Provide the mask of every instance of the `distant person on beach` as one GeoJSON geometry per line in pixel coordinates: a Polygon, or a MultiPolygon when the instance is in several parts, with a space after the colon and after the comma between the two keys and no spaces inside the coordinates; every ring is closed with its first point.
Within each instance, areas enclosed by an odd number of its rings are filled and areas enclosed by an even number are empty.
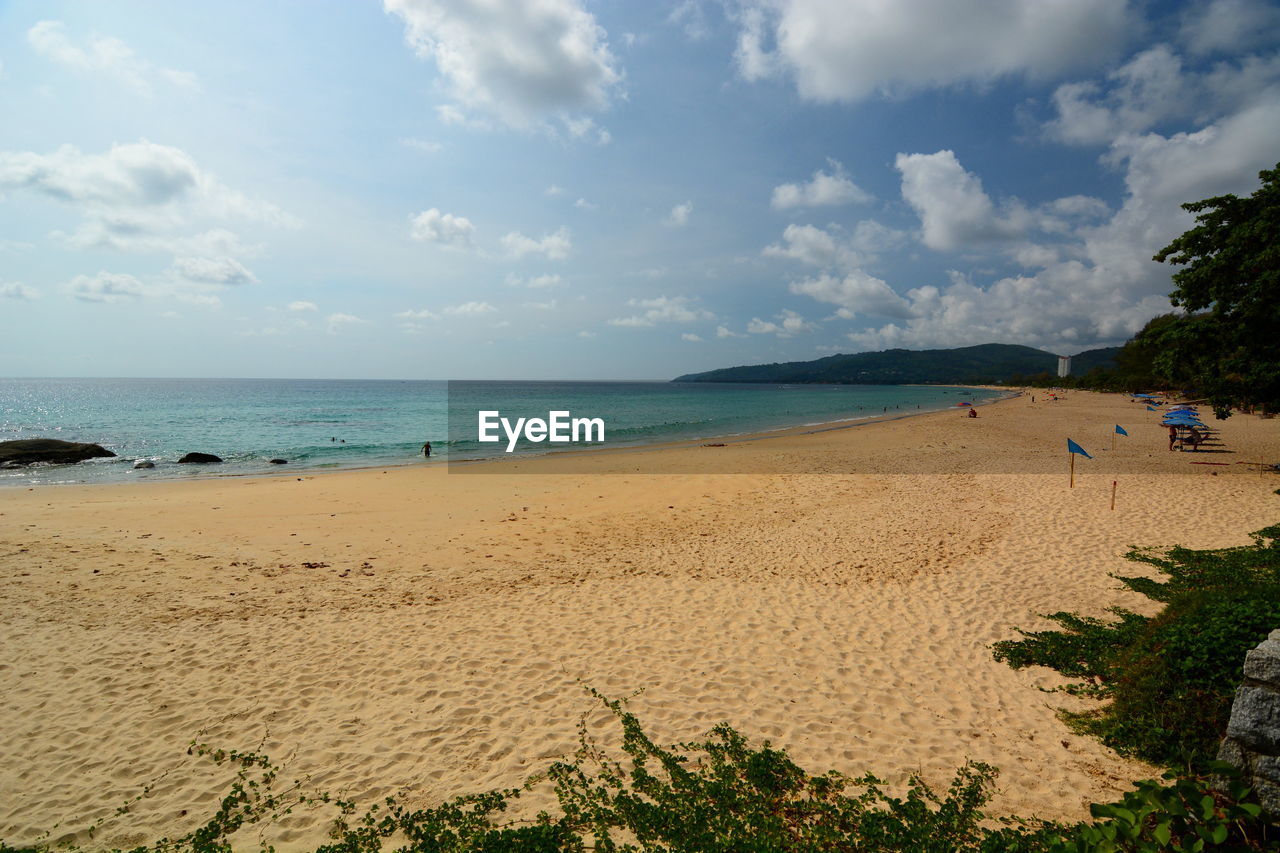
{"type": "Polygon", "coordinates": [[[970,408],[968,412],[968,417],[973,418],[977,418],[978,416],[976,409],[970,408]]]}
{"type": "Polygon", "coordinates": [[[424,456],[429,458],[431,454],[431,446],[430,442],[425,442],[422,448],[422,452],[424,456]]]}
{"type": "Polygon", "coordinates": [[[1174,446],[1177,439],[1177,432],[1175,426],[1170,425],[1168,428],[1169,434],[1169,449],[1170,451],[1174,450],[1174,446]]]}

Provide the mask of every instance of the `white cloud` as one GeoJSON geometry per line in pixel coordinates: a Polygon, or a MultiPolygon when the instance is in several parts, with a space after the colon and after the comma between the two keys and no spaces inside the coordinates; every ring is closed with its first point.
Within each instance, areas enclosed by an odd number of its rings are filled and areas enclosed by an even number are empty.
{"type": "Polygon", "coordinates": [[[902,176],[902,195],[921,217],[924,245],[939,250],[969,248],[976,244],[1013,238],[1024,232],[1029,224],[1025,211],[1016,203],[1005,206],[1004,212],[999,212],[975,175],[964,170],[952,150],[944,150],[931,154],[898,154],[895,163],[902,176]]]}
{"type": "Polygon", "coordinates": [[[716,337],[719,339],[744,337],[744,335],[740,333],[735,333],[722,324],[716,328],[716,337]]]}
{"type": "Polygon", "coordinates": [[[596,333],[584,330],[577,333],[577,337],[584,339],[589,339],[597,337],[596,333]]]}
{"type": "Polygon", "coordinates": [[[1054,200],[1046,206],[1047,211],[1055,215],[1067,217],[1094,218],[1106,215],[1111,210],[1106,202],[1098,198],[1081,195],[1073,195],[1054,200]]]}
{"type": "Polygon", "coordinates": [[[704,340],[699,335],[692,333],[684,333],[680,336],[682,340],[688,342],[701,342],[704,340]]]}
{"type": "Polygon", "coordinates": [[[1072,0],[1068,2],[1026,2],[1010,0],[747,0],[740,15],[741,29],[736,56],[739,73],[749,81],[782,74],[791,76],[803,98],[818,101],[855,101],[876,93],[899,94],[928,88],[986,83],[1008,75],[1046,79],[1111,58],[1134,30],[1129,4],[1123,0],[1072,0]]]}
{"type": "Polygon", "coordinates": [[[850,320],[855,315],[868,315],[880,317],[904,319],[912,316],[912,310],[907,301],[892,290],[886,282],[861,270],[854,270],[839,278],[825,275],[790,284],[790,292],[797,294],[807,295],[820,302],[836,305],[845,310],[841,315],[850,320]]]}
{"type": "Polygon", "coordinates": [[[1263,0],[1212,0],[1212,2],[1191,5],[1187,11],[1181,32],[1181,38],[1193,54],[1206,54],[1222,51],[1234,52],[1276,45],[1280,40],[1280,8],[1263,0]]]}
{"type": "Polygon", "coordinates": [[[651,327],[661,323],[689,323],[701,320],[712,320],[715,316],[710,312],[697,306],[689,297],[679,296],[673,297],[662,296],[650,299],[632,299],[626,304],[631,307],[645,309],[640,313],[627,317],[612,319],[608,321],[610,325],[625,327],[651,327]]]}
{"type": "MultiPolygon", "coordinates": [[[[1171,309],[1167,297],[1174,268],[1151,261],[1152,255],[1195,222],[1179,204],[1227,193],[1247,195],[1257,187],[1257,172],[1275,166],[1275,139],[1280,138],[1280,97],[1278,93],[1198,131],[1173,134],[1123,135],[1111,148],[1106,160],[1124,169],[1126,192],[1122,206],[1104,221],[1102,204],[1086,197],[1070,197],[1045,206],[1045,210],[1079,217],[1049,250],[1034,274],[1006,276],[983,287],[962,273],[952,272],[949,284],[918,287],[901,295],[908,308],[897,322],[849,334],[850,339],[866,349],[899,346],[951,346],[988,340],[1023,343],[1066,353],[1125,340],[1154,315],[1171,309]]],[[[809,295],[834,301],[836,289],[815,287],[809,295]]]]}
{"type": "Polygon", "coordinates": [[[101,270],[96,276],[78,275],[70,281],[70,289],[73,296],[80,301],[111,303],[132,300],[148,294],[148,289],[137,279],[131,275],[110,273],[101,270]]]}
{"type": "Polygon", "coordinates": [[[540,254],[551,260],[562,260],[568,257],[572,249],[572,244],[568,230],[563,227],[552,234],[546,234],[540,239],[531,238],[519,232],[510,232],[502,238],[502,245],[510,256],[518,258],[531,254],[540,254]]]}
{"type": "Polygon", "coordinates": [[[674,7],[667,18],[667,23],[681,27],[688,38],[695,41],[700,41],[708,38],[711,32],[702,3],[698,0],[684,0],[674,7]]]}
{"type": "Polygon", "coordinates": [[[237,285],[257,282],[256,276],[235,258],[179,257],[174,260],[173,270],[187,280],[200,283],[224,285],[237,285]]]}
{"type": "Polygon", "coordinates": [[[798,261],[807,265],[822,268],[839,267],[858,264],[859,260],[855,252],[848,246],[841,243],[832,233],[811,225],[799,225],[791,224],[786,227],[783,233],[784,244],[771,244],[761,251],[765,256],[784,258],[798,261]]]}
{"type": "Polygon", "coordinates": [[[416,320],[429,319],[434,319],[438,316],[432,311],[425,309],[419,310],[406,310],[393,315],[398,319],[416,320]]]}
{"type": "Polygon", "coordinates": [[[442,143],[414,138],[400,138],[400,145],[429,154],[436,154],[443,150],[445,146],[442,143]]]}
{"type": "Polygon", "coordinates": [[[15,282],[0,282],[0,298],[4,298],[27,301],[31,301],[39,297],[38,291],[21,283],[15,282]]]}
{"type": "Polygon", "coordinates": [[[1165,118],[1187,113],[1194,107],[1184,100],[1181,62],[1167,45],[1158,45],[1142,53],[1109,75],[1114,86],[1104,96],[1101,85],[1091,82],[1063,84],[1052,95],[1058,117],[1046,124],[1045,131],[1050,138],[1073,144],[1107,143],[1120,133],[1146,130],[1165,118]]]}
{"type": "Polygon", "coordinates": [[[318,307],[315,303],[307,301],[293,301],[286,308],[292,312],[314,312],[318,311],[318,307]]]}
{"type": "Polygon", "coordinates": [[[681,227],[686,226],[693,210],[693,204],[690,200],[673,207],[668,215],[664,220],[664,224],[673,227],[681,227]]]}
{"type": "Polygon", "coordinates": [[[570,136],[575,139],[583,139],[593,136],[597,145],[605,146],[611,143],[612,137],[608,130],[600,127],[590,117],[572,118],[565,117],[562,121],[570,136]]]}
{"type": "Polygon", "coordinates": [[[578,198],[574,203],[575,208],[587,211],[593,211],[598,209],[598,205],[587,201],[585,198],[578,198]]]}
{"type": "Polygon", "coordinates": [[[433,61],[454,100],[468,109],[488,114],[511,126],[524,129],[552,118],[567,122],[607,107],[620,87],[622,75],[607,44],[606,33],[576,0],[543,0],[533,3],[517,0],[384,0],[384,9],[404,21],[406,40],[420,58],[433,61]]]}
{"type": "Polygon", "coordinates": [[[328,333],[335,334],[350,326],[369,325],[370,322],[357,316],[344,313],[332,313],[326,319],[326,329],[328,333]]]}
{"type": "Polygon", "coordinates": [[[111,210],[136,210],[162,208],[184,202],[198,204],[212,213],[229,218],[236,216],[276,225],[297,225],[297,221],[269,203],[249,198],[225,186],[213,176],[199,168],[192,157],[180,149],[144,141],[115,145],[105,154],[85,154],[73,146],[65,145],[48,155],[26,152],[0,151],[0,188],[30,190],[58,200],[111,210]]]}
{"type": "Polygon", "coordinates": [[[443,314],[451,316],[470,317],[483,315],[495,312],[497,309],[487,302],[475,301],[470,301],[458,305],[447,307],[441,310],[443,314]]]}
{"type": "Polygon", "coordinates": [[[801,184],[790,183],[777,186],[772,192],[771,205],[776,209],[782,210],[799,207],[837,206],[856,203],[865,203],[871,200],[871,196],[852,182],[839,162],[832,160],[828,162],[833,171],[816,170],[809,182],[801,184]]]}
{"type": "MultiPolygon", "coordinates": [[[[223,227],[208,227],[215,222],[258,223],[289,228],[300,226],[300,222],[271,203],[239,193],[199,167],[185,151],[144,141],[116,146],[101,154],[86,154],[71,146],[63,146],[49,155],[25,151],[0,151],[0,191],[28,192],[74,207],[83,218],[71,233],[57,231],[50,235],[76,250],[102,248],[125,252],[173,255],[173,271],[190,281],[206,285],[230,285],[255,280],[240,258],[258,253],[261,247],[244,244],[237,235],[223,227]]],[[[207,302],[214,298],[205,293],[201,298],[207,302]]],[[[97,291],[85,290],[90,297],[97,291]]]]}
{"type": "Polygon", "coordinates": [[[27,31],[27,40],[36,52],[63,65],[83,72],[114,77],[140,93],[151,95],[153,81],[162,80],[171,85],[188,90],[198,88],[197,77],[191,73],[156,67],[136,55],[129,46],[118,38],[102,36],[93,36],[79,44],[68,37],[61,21],[45,20],[34,25],[27,31]]]}
{"type": "Polygon", "coordinates": [[[443,213],[435,207],[422,212],[411,218],[411,238],[421,242],[435,243],[449,249],[466,250],[471,249],[474,226],[467,218],[443,213]]]}
{"type": "Polygon", "coordinates": [[[1141,52],[1101,80],[1068,83],[1058,87],[1053,94],[1054,117],[1044,124],[1044,133],[1051,139],[1072,145],[1106,145],[1126,134],[1140,133],[1178,119],[1193,119],[1199,126],[1255,102],[1280,84],[1280,56],[1242,56],[1236,61],[1223,61],[1204,72],[1187,72],[1178,54],[1167,44],[1159,44],[1141,52]]]}
{"type": "Polygon", "coordinates": [[[540,289],[562,285],[563,281],[559,274],[545,274],[524,278],[513,273],[506,275],[505,283],[511,286],[521,286],[533,289],[540,289]]]}
{"type": "Polygon", "coordinates": [[[814,324],[807,322],[798,313],[785,308],[781,313],[774,317],[780,322],[765,321],[755,317],[748,323],[747,332],[753,334],[774,334],[782,338],[788,338],[800,333],[812,331],[818,327],[814,324]]]}

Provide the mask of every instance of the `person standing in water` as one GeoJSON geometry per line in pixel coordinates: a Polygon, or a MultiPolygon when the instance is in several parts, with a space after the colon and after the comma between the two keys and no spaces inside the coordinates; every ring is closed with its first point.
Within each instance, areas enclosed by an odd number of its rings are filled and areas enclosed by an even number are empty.
{"type": "Polygon", "coordinates": [[[431,454],[431,446],[430,442],[425,442],[422,448],[422,452],[425,457],[429,458],[431,454]]]}

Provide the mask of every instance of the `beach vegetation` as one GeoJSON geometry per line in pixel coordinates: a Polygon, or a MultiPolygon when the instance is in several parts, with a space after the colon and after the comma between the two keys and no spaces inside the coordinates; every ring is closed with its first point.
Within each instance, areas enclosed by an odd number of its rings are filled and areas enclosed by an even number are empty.
{"type": "Polygon", "coordinates": [[[1231,548],[1199,550],[1176,547],[1164,552],[1134,549],[1125,557],[1158,570],[1159,575],[1117,576],[1123,585],[1164,606],[1150,617],[1116,607],[1104,619],[1064,611],[1047,616],[1060,627],[1051,630],[1022,632],[1022,639],[995,643],[994,656],[1016,668],[1034,665],[1048,666],[1075,680],[1065,691],[1107,700],[1100,709],[1063,715],[1077,730],[1092,734],[1117,751],[1168,766],[1202,771],[1214,757],[1227,724],[1235,689],[1241,681],[1244,655],[1280,624],[1280,528],[1280,524],[1256,532],[1250,545],[1231,548]]]}
{"type": "MultiPolygon", "coordinates": [[[[1215,786],[1199,776],[1143,781],[1116,802],[1091,806],[1091,821],[1063,824],[994,816],[986,811],[997,774],[992,767],[972,762],[961,767],[945,791],[937,791],[913,776],[903,793],[890,793],[874,775],[852,778],[833,772],[812,776],[769,742],[757,747],[728,725],[717,726],[704,741],[667,746],[656,743],[622,702],[597,695],[622,729],[620,748],[602,749],[581,724],[578,752],[529,780],[525,787],[553,785],[559,812],[521,821],[503,815],[525,789],[509,789],[459,797],[436,807],[412,808],[395,796],[365,808],[325,793],[308,793],[304,780],[282,783],[281,770],[259,751],[233,752],[193,744],[192,751],[235,774],[213,813],[189,833],[134,848],[130,853],[221,853],[248,848],[251,837],[259,850],[270,850],[270,828],[292,813],[308,810],[329,824],[329,840],[314,849],[319,853],[377,853],[384,850],[429,853],[575,853],[589,850],[622,853],[681,853],[873,851],[901,853],[1106,853],[1118,851],[1264,850],[1277,839],[1277,829],[1230,766],[1212,768],[1225,775],[1215,786]]],[[[17,849],[0,844],[0,853],[32,853],[45,847],[17,849]]],[[[137,797],[112,819],[128,819],[137,797]]]]}

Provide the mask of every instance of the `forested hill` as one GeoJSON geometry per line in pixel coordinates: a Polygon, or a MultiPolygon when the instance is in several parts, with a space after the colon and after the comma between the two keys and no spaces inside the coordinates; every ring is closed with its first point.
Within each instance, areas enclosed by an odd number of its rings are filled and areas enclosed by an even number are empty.
{"type": "MultiPolygon", "coordinates": [[[[766,364],[725,368],[677,377],[676,382],[696,382],[880,384],[928,383],[943,384],[987,384],[1005,382],[1015,375],[1030,376],[1047,372],[1056,375],[1057,355],[1025,346],[993,343],[962,348],[919,351],[900,349],[852,354],[838,354],[811,361],[766,364]]],[[[1112,367],[1118,347],[1086,351],[1073,357],[1071,375],[1080,375],[1096,367],[1112,367]]]]}

